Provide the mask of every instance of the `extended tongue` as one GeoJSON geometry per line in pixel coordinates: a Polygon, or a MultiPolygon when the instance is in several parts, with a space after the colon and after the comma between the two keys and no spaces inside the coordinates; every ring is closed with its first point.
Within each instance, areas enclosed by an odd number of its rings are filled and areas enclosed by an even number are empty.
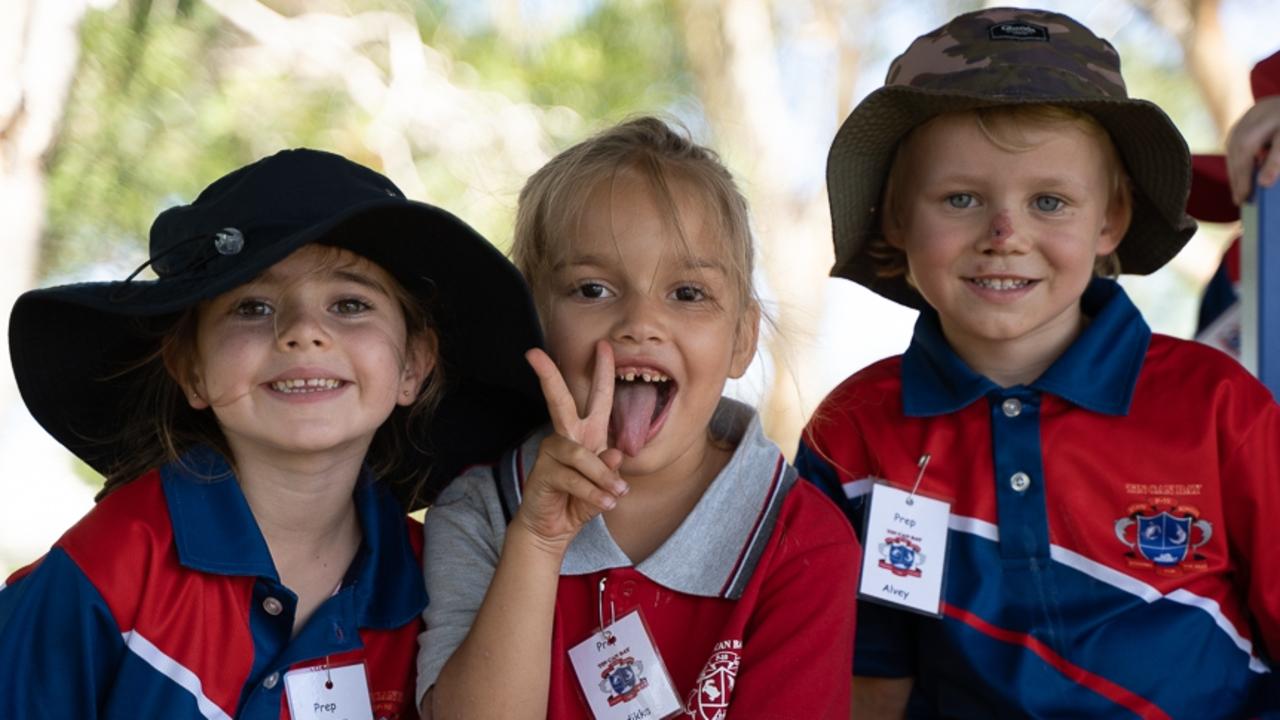
{"type": "Polygon", "coordinates": [[[610,428],[614,438],[614,445],[628,456],[636,456],[645,445],[658,399],[657,384],[642,382],[619,382],[615,385],[610,423],[610,428]]]}

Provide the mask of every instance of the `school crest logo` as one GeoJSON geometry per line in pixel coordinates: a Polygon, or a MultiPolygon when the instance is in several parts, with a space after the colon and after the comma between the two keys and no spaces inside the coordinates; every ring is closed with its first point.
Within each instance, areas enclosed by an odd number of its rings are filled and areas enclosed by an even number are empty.
{"type": "Polygon", "coordinates": [[[923,574],[919,568],[924,564],[926,557],[919,542],[920,538],[899,534],[891,534],[877,547],[881,557],[878,563],[879,567],[888,570],[898,577],[919,577],[923,574]]]}
{"type": "Polygon", "coordinates": [[[600,690],[607,695],[607,702],[610,707],[632,700],[649,686],[648,680],[643,676],[643,663],[627,655],[620,655],[611,659],[601,672],[600,690]]]}
{"type": "Polygon", "coordinates": [[[1130,506],[1126,516],[1115,521],[1114,530],[1118,540],[1131,550],[1125,555],[1131,567],[1154,568],[1160,574],[1177,575],[1186,570],[1204,569],[1207,565],[1203,556],[1194,551],[1208,543],[1213,534],[1212,523],[1200,518],[1200,514],[1195,507],[1150,504],[1130,506]]]}
{"type": "Polygon", "coordinates": [[[721,720],[726,716],[740,663],[742,643],[738,640],[718,642],[696,682],[686,704],[687,716],[699,720],[721,720]]]}

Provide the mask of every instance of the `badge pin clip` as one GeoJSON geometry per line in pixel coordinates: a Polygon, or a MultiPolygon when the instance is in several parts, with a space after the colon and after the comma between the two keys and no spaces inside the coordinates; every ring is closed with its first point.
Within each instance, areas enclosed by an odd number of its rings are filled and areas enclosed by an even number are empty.
{"type": "Polygon", "coordinates": [[[604,622],[603,608],[604,598],[604,594],[607,578],[603,576],[598,583],[598,618],[600,625],[602,638],[610,645],[614,644],[616,640],[612,632],[608,631],[608,627],[616,623],[616,608],[612,600],[610,601],[611,617],[611,621],[608,626],[604,622]]]}
{"type": "Polygon", "coordinates": [[[914,498],[921,482],[926,469],[931,459],[931,455],[925,452],[918,461],[918,473],[913,486],[905,502],[909,506],[914,505],[914,498]]]}

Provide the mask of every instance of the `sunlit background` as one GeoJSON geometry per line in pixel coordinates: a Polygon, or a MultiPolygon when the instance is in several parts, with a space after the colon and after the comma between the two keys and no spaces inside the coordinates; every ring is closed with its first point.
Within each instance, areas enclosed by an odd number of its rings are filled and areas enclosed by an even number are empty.
{"type": "MultiPolygon", "coordinates": [[[[687,126],[695,138],[719,150],[752,201],[761,264],[757,280],[774,322],[756,364],[732,392],[764,407],[770,433],[790,452],[803,420],[829,388],[854,370],[906,347],[914,314],[825,274],[831,262],[829,218],[823,184],[826,149],[839,123],[857,100],[880,84],[890,60],[915,37],[982,3],[939,0],[495,0],[381,1],[10,0],[0,4],[0,209],[5,257],[0,263],[1,326],[19,292],[36,285],[121,278],[146,258],[146,234],[154,216],[233,168],[285,147],[310,146],[338,152],[386,173],[411,197],[448,207],[504,249],[509,242],[516,195],[526,177],[560,149],[628,115],[655,112],[687,126]]],[[[1156,101],[1170,113],[1196,152],[1217,151],[1226,128],[1249,105],[1248,68],[1275,50],[1280,4],[1270,0],[1045,0],[1041,6],[1069,13],[1118,46],[1131,95],[1156,101]]],[[[34,559],[89,507],[100,480],[57,445],[31,420],[14,387],[6,347],[0,369],[0,575],[34,559]]],[[[1185,337],[1193,332],[1197,298],[1232,229],[1209,227],[1166,269],[1148,277],[1122,279],[1157,331],[1185,337]]]]}

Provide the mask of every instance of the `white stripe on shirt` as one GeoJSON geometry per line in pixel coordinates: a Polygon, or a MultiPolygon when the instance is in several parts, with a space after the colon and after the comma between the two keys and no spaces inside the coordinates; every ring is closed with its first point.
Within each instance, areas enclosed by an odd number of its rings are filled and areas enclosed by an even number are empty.
{"type": "MultiPolygon", "coordinates": [[[[1167,600],[1199,609],[1207,613],[1217,625],[1239,649],[1249,656],[1249,668],[1256,673],[1270,673],[1269,667],[1254,655],[1252,642],[1243,636],[1223,613],[1217,601],[1180,589],[1164,595],[1156,588],[1138,579],[1056,544],[1050,544],[1050,558],[1093,579],[1135,596],[1149,604],[1161,599],[1167,600]]],[[[949,529],[978,536],[993,542],[998,542],[1000,532],[995,524],[973,517],[952,515],[949,522],[949,529]]]]}
{"type": "Polygon", "coordinates": [[[210,720],[231,720],[230,716],[204,694],[200,677],[170,657],[135,630],[121,633],[127,648],[149,665],[192,695],[201,714],[210,720]]]}

